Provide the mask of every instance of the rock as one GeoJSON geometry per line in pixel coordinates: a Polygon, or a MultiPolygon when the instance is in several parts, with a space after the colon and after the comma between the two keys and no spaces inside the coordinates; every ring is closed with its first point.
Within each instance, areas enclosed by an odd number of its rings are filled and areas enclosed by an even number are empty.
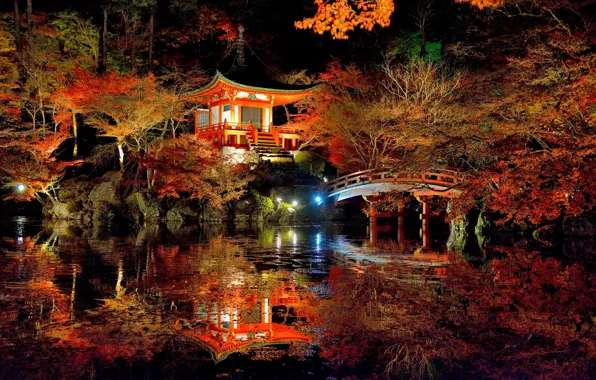
{"type": "Polygon", "coordinates": [[[237,225],[248,225],[250,220],[251,220],[251,215],[249,214],[240,214],[236,213],[234,219],[234,223],[237,225]]]}
{"type": "Polygon", "coordinates": [[[243,214],[250,215],[252,212],[254,208],[250,200],[246,199],[248,200],[241,200],[235,203],[234,210],[236,214],[243,214]]]}
{"type": "Polygon", "coordinates": [[[175,208],[174,208],[170,210],[169,210],[166,215],[166,220],[169,222],[178,222],[182,223],[184,222],[184,218],[179,210],[175,208]]]}
{"type": "Polygon", "coordinates": [[[478,216],[477,222],[474,229],[480,249],[484,248],[484,244],[488,241],[488,236],[490,224],[487,219],[481,211],[478,216]]]}
{"type": "Polygon", "coordinates": [[[118,195],[118,191],[116,185],[111,182],[104,182],[99,184],[93,188],[89,195],[89,200],[93,205],[94,209],[96,206],[96,204],[103,202],[107,203],[111,205],[117,205],[120,203],[118,195]]]}
{"type": "Polygon", "coordinates": [[[466,218],[458,218],[451,221],[450,235],[447,242],[447,249],[462,253],[465,248],[468,236],[467,230],[468,222],[466,218]]]}
{"type": "Polygon", "coordinates": [[[90,178],[86,176],[79,177],[73,178],[61,182],[59,193],[59,197],[60,201],[68,203],[85,203],[89,198],[89,194],[93,188],[93,185],[90,178]]]}
{"type": "Polygon", "coordinates": [[[159,220],[160,213],[159,210],[159,203],[154,199],[148,198],[145,193],[136,192],[127,197],[125,201],[128,207],[129,215],[136,221],[140,224],[141,219],[144,222],[153,222],[159,220]]]}
{"type": "Polygon", "coordinates": [[[224,209],[218,209],[213,207],[209,205],[206,205],[203,211],[203,218],[202,216],[203,221],[210,222],[215,222],[220,223],[228,220],[228,216],[224,209]]]}
{"type": "Polygon", "coordinates": [[[55,202],[53,205],[52,215],[53,213],[54,218],[61,220],[80,220],[82,215],[81,213],[77,212],[73,212],[70,204],[62,202],[55,202]]]}
{"type": "Polygon", "coordinates": [[[191,201],[187,200],[179,200],[173,205],[166,214],[166,220],[171,221],[182,221],[196,219],[199,217],[199,213],[194,209],[191,201]]]}
{"type": "Polygon", "coordinates": [[[274,222],[278,224],[283,225],[293,224],[295,219],[294,213],[292,213],[288,210],[289,209],[284,207],[280,207],[269,217],[269,221],[274,222]]]}
{"type": "Polygon", "coordinates": [[[53,206],[53,216],[57,219],[69,219],[70,212],[66,203],[59,202],[55,202],[53,206]]]}
{"type": "Polygon", "coordinates": [[[95,227],[109,227],[112,223],[116,215],[116,214],[113,208],[113,205],[108,202],[102,201],[97,201],[99,202],[93,203],[94,207],[93,213],[92,222],[95,227]]]}
{"type": "Polygon", "coordinates": [[[108,171],[110,172],[106,172],[101,178],[101,182],[110,182],[116,184],[120,184],[122,180],[123,174],[123,172],[119,171],[108,171]]]}
{"type": "Polygon", "coordinates": [[[166,225],[167,229],[170,233],[176,234],[179,233],[183,225],[183,221],[181,220],[168,220],[166,225]]]}

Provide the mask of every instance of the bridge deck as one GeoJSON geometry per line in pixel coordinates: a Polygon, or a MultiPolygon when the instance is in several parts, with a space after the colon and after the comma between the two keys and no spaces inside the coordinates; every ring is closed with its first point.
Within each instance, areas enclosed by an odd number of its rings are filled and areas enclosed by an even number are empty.
{"type": "Polygon", "coordinates": [[[360,171],[346,175],[329,182],[326,185],[326,197],[334,199],[335,202],[357,196],[369,196],[392,191],[397,191],[410,192],[422,196],[437,195],[447,197],[457,197],[461,192],[454,187],[460,183],[463,178],[462,174],[458,172],[450,170],[440,170],[424,173],[418,177],[417,176],[407,177],[399,177],[390,171],[382,169],[371,169],[373,170],[360,171]]]}

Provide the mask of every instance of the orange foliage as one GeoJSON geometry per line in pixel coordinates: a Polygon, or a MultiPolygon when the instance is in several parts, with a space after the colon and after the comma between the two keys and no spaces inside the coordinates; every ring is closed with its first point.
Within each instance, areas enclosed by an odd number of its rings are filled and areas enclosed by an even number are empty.
{"type": "Polygon", "coordinates": [[[329,31],[334,39],[347,39],[348,37],[346,33],[355,29],[360,28],[369,31],[377,24],[383,27],[389,26],[390,22],[390,18],[394,10],[394,0],[314,0],[317,7],[317,12],[314,17],[295,22],[296,29],[311,29],[319,35],[329,31]]]}
{"type": "Polygon", "coordinates": [[[53,199],[54,195],[50,193],[62,178],[67,168],[80,164],[82,161],[59,161],[56,156],[57,151],[63,142],[70,137],[68,132],[63,129],[45,136],[28,136],[23,132],[15,132],[12,139],[1,146],[0,155],[0,172],[10,179],[4,187],[13,187],[19,185],[25,185],[24,191],[11,192],[4,198],[27,201],[39,197],[39,194],[44,194],[53,199]]]}
{"type": "Polygon", "coordinates": [[[501,0],[456,0],[456,2],[461,3],[469,3],[470,5],[479,9],[483,9],[487,7],[499,7],[503,5],[505,1],[501,0]]]}
{"type": "Polygon", "coordinates": [[[198,139],[193,135],[182,135],[178,138],[166,140],[158,147],[153,148],[143,164],[156,172],[154,189],[158,192],[161,197],[168,196],[179,198],[182,194],[186,194],[190,197],[204,201],[215,207],[220,208],[229,201],[238,199],[244,194],[246,185],[253,178],[249,175],[247,166],[239,164],[229,164],[223,161],[220,151],[209,141],[202,139],[198,139]]]}

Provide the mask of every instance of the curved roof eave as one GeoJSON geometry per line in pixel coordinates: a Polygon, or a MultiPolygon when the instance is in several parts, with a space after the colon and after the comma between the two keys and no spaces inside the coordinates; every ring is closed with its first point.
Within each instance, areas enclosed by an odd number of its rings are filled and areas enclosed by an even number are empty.
{"type": "Polygon", "coordinates": [[[230,86],[236,87],[240,89],[258,92],[277,94],[295,94],[308,93],[317,88],[321,84],[317,84],[298,89],[280,89],[261,87],[247,85],[236,82],[226,77],[221,72],[217,71],[215,75],[209,83],[195,90],[189,91],[187,94],[188,96],[199,95],[210,90],[217,85],[220,81],[230,86]]]}

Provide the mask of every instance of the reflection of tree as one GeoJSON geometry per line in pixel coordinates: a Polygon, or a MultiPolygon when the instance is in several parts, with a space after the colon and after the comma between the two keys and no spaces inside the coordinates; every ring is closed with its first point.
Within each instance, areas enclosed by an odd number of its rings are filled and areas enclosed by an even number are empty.
{"type": "Polygon", "coordinates": [[[425,285],[389,280],[391,272],[399,268],[371,266],[364,273],[356,275],[336,269],[332,270],[332,299],[326,300],[320,317],[324,333],[321,338],[322,355],[338,368],[355,367],[368,372],[367,362],[378,362],[388,374],[425,377],[435,374],[504,377],[531,377],[537,375],[550,378],[582,377],[596,357],[594,342],[596,335],[591,318],[596,291],[593,274],[588,273],[579,265],[566,266],[559,261],[519,249],[506,251],[503,258],[493,260],[485,267],[476,268],[453,256],[447,281],[440,285],[425,285]],[[565,361],[566,366],[556,365],[565,361]]]}

